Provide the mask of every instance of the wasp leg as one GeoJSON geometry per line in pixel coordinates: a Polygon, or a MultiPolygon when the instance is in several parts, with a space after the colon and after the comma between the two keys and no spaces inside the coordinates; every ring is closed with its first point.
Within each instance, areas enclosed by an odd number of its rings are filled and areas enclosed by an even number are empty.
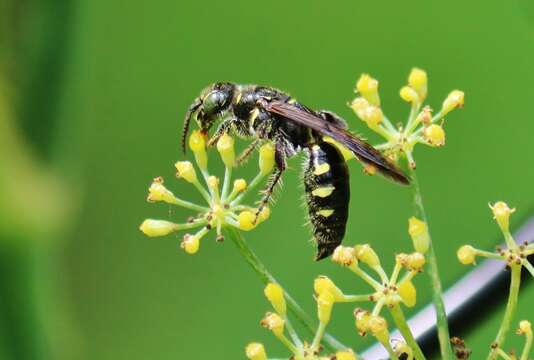
{"type": "Polygon", "coordinates": [[[236,165],[242,165],[249,157],[256,148],[258,144],[260,141],[259,139],[255,139],[250,145],[246,147],[236,160],[236,165]]]}
{"type": "Polygon", "coordinates": [[[219,126],[212,137],[208,140],[207,145],[207,147],[210,147],[217,143],[218,140],[226,133],[228,133],[231,127],[234,120],[235,119],[229,118],[231,119],[225,119],[219,126]]]}
{"type": "Polygon", "coordinates": [[[197,97],[192,104],[191,104],[186,113],[183,124],[181,140],[181,144],[182,150],[185,155],[186,149],[186,140],[189,130],[190,122],[193,115],[198,109],[202,104],[200,97],[197,97]]]}
{"type": "Polygon", "coordinates": [[[279,182],[283,173],[286,168],[285,156],[285,152],[283,148],[283,141],[277,141],[275,147],[275,160],[276,168],[273,173],[269,180],[265,189],[263,192],[264,196],[260,202],[256,213],[254,223],[256,223],[259,215],[263,209],[269,201],[274,191],[275,187],[279,182]]]}

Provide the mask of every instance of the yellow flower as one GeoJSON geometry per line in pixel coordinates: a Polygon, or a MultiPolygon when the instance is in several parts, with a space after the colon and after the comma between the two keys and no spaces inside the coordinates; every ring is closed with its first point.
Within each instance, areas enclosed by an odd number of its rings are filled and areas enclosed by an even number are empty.
{"type": "Polygon", "coordinates": [[[371,316],[368,323],[369,330],[380,342],[385,343],[389,342],[389,337],[388,326],[387,322],[383,317],[377,316],[371,316]]]}
{"type": "Polygon", "coordinates": [[[186,180],[187,182],[192,183],[196,182],[197,178],[196,173],[192,164],[188,161],[180,161],[175,163],[175,166],[177,170],[177,176],[182,178],[186,180]]]}
{"type": "Polygon", "coordinates": [[[458,259],[462,264],[466,265],[473,264],[475,263],[476,251],[472,246],[468,245],[464,245],[458,249],[457,254],[458,259]]]}
{"type": "Polygon", "coordinates": [[[421,101],[425,99],[427,94],[427,85],[428,81],[427,74],[425,71],[418,68],[413,68],[410,73],[408,79],[408,83],[417,93],[421,101]]]}
{"type": "Polygon", "coordinates": [[[279,337],[283,336],[285,322],[284,321],[278,314],[274,313],[267,313],[260,323],[262,326],[273,332],[275,336],[279,337]]]}
{"type": "Polygon", "coordinates": [[[398,293],[401,298],[403,302],[407,307],[411,307],[415,306],[416,302],[416,289],[412,282],[408,280],[401,283],[398,288],[398,293]]]}
{"type": "Polygon", "coordinates": [[[343,351],[340,351],[336,352],[335,357],[336,360],[357,360],[356,356],[352,350],[347,350],[343,351]]]}
{"type": "Polygon", "coordinates": [[[324,292],[328,292],[334,296],[335,301],[343,301],[344,295],[340,289],[334,284],[332,280],[325,276],[320,276],[315,279],[314,284],[314,290],[317,295],[319,295],[324,292]]]}
{"type": "Polygon", "coordinates": [[[425,128],[423,132],[425,137],[425,138],[429,144],[433,146],[438,147],[445,145],[445,133],[443,127],[439,125],[435,124],[431,124],[425,128]]]}
{"type": "Polygon", "coordinates": [[[505,202],[499,201],[492,206],[491,204],[490,207],[494,216],[494,218],[503,232],[509,232],[509,219],[511,214],[515,212],[515,208],[511,209],[509,207],[505,202]]]}
{"type": "Polygon", "coordinates": [[[232,137],[225,133],[220,138],[217,143],[217,150],[219,151],[221,158],[224,163],[226,167],[233,167],[235,159],[234,143],[234,139],[232,137]]]}
{"type": "Polygon", "coordinates": [[[378,81],[367,74],[362,74],[357,82],[356,87],[357,91],[362,94],[362,95],[371,105],[380,106],[380,99],[378,93],[378,85],[379,85],[378,81]]]}
{"type": "Polygon", "coordinates": [[[153,181],[149,189],[149,194],[146,200],[150,202],[162,201],[167,203],[172,204],[176,203],[176,199],[173,193],[166,188],[163,184],[163,178],[157,176],[153,181]]]}
{"type": "Polygon", "coordinates": [[[317,296],[318,316],[319,320],[322,324],[326,324],[330,321],[333,305],[335,301],[334,296],[330,292],[327,291],[320,293],[318,297],[317,296]]]}
{"type": "Polygon", "coordinates": [[[243,211],[238,215],[238,219],[239,227],[242,230],[249,231],[255,228],[256,226],[255,222],[256,218],[256,217],[252,212],[248,211],[243,211]]]}
{"type": "Polygon", "coordinates": [[[276,312],[285,318],[286,312],[286,303],[283,290],[280,285],[274,283],[270,283],[264,288],[264,293],[266,297],[272,305],[276,312]]]}
{"type": "Polygon", "coordinates": [[[270,209],[268,206],[264,206],[258,215],[258,220],[260,223],[265,221],[270,217],[270,213],[271,213],[270,209]]]}
{"type": "Polygon", "coordinates": [[[369,331],[371,315],[370,316],[369,312],[363,309],[357,308],[354,312],[355,319],[355,324],[360,336],[365,336],[365,334],[369,331]]]}
{"type": "Polygon", "coordinates": [[[521,335],[528,334],[526,335],[531,335],[532,333],[532,327],[530,322],[526,320],[522,320],[521,322],[520,320],[519,326],[517,330],[517,334],[521,335]]]}
{"type": "Polygon", "coordinates": [[[238,179],[234,181],[234,186],[233,184],[234,190],[236,193],[244,191],[247,187],[247,182],[243,179],[238,179]]]}
{"type": "Polygon", "coordinates": [[[259,165],[261,174],[267,175],[271,172],[274,167],[275,161],[274,162],[275,153],[275,149],[273,143],[266,143],[260,147],[259,152],[259,165]]]}
{"type": "Polygon", "coordinates": [[[409,226],[408,230],[409,234],[412,239],[414,246],[415,250],[420,253],[424,254],[428,251],[430,244],[430,239],[427,226],[425,222],[415,217],[411,217],[409,220],[409,226]]]}
{"type": "Polygon", "coordinates": [[[345,247],[341,245],[339,245],[334,251],[332,258],[333,261],[341,265],[348,266],[352,265],[353,263],[357,262],[356,256],[355,255],[354,248],[349,247],[345,247]]]}
{"type": "Polygon", "coordinates": [[[443,116],[445,115],[454,109],[463,107],[464,103],[464,92],[463,92],[459,90],[453,90],[444,101],[442,106],[441,113],[443,116]]]}
{"type": "Polygon", "coordinates": [[[247,358],[251,360],[267,360],[267,356],[264,347],[261,343],[252,343],[248,344],[245,351],[246,353],[247,358]]]}
{"type": "Polygon", "coordinates": [[[207,169],[208,160],[206,150],[206,140],[204,135],[200,131],[196,130],[192,132],[192,133],[189,139],[189,147],[193,152],[195,156],[196,161],[199,167],[204,170],[207,169]]]}
{"type": "Polygon", "coordinates": [[[400,97],[405,101],[410,103],[417,102],[419,101],[419,97],[417,92],[412,87],[408,86],[405,86],[401,88],[400,93],[400,97]]]}
{"type": "Polygon", "coordinates": [[[373,250],[369,244],[365,244],[363,245],[356,245],[354,248],[354,253],[357,259],[367,264],[368,266],[373,267],[378,266],[380,265],[380,261],[378,256],[374,250],[373,250]]]}
{"type": "Polygon", "coordinates": [[[140,225],[140,230],[146,235],[151,237],[162,236],[167,235],[177,230],[177,224],[163,220],[159,220],[147,219],[140,225]]]}
{"type": "Polygon", "coordinates": [[[199,237],[194,235],[186,234],[183,239],[182,243],[181,244],[182,249],[184,249],[186,253],[191,254],[191,255],[197,253],[199,249],[200,241],[199,237]]]}

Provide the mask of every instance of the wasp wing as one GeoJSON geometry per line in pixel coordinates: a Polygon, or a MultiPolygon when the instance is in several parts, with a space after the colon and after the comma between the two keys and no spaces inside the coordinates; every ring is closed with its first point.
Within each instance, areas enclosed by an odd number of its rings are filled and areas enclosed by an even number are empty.
{"type": "Polygon", "coordinates": [[[345,146],[352,151],[362,163],[374,165],[385,176],[403,184],[409,184],[409,178],[395,165],[389,161],[377,150],[369,144],[352,134],[346,130],[326,121],[318,115],[312,111],[299,104],[293,104],[277,101],[266,102],[262,104],[266,111],[273,113],[310,128],[320,133],[331,137],[345,146]]]}

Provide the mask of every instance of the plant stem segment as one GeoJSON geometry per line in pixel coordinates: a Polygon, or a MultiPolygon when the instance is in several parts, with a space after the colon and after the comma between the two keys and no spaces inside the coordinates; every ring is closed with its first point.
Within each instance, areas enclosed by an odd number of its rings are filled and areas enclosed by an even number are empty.
{"type": "MultiPolygon", "coordinates": [[[[266,268],[249,246],[243,237],[240,231],[231,227],[227,227],[225,230],[227,237],[231,239],[247,262],[257,274],[262,282],[267,285],[270,282],[280,284],[266,268]]],[[[311,319],[284,288],[284,292],[289,309],[304,327],[312,336],[315,335],[315,327],[311,319]]],[[[323,338],[327,346],[333,351],[344,350],[348,348],[328,333],[325,333],[324,338],[323,338]]]]}
{"type": "Polygon", "coordinates": [[[521,276],[521,265],[514,264],[511,268],[511,283],[509,292],[509,296],[503,320],[500,327],[497,335],[494,342],[496,346],[490,352],[487,358],[489,360],[493,360],[497,358],[498,354],[497,349],[502,347],[506,339],[517,305],[521,276]]]}
{"type": "MultiPolygon", "coordinates": [[[[428,252],[426,255],[428,263],[428,272],[430,276],[433,295],[433,302],[435,307],[437,319],[438,336],[440,345],[441,358],[445,360],[454,359],[450,343],[450,338],[446,313],[442,293],[442,288],[439,276],[437,261],[429,230],[429,234],[430,244],[428,252]]],[[[429,229],[428,225],[428,220],[425,211],[420,187],[415,169],[409,168],[412,184],[413,193],[414,197],[415,215],[424,221],[429,229]]]]}
{"type": "Polygon", "coordinates": [[[403,312],[399,304],[395,305],[389,309],[393,319],[395,323],[405,340],[408,346],[414,351],[415,359],[418,360],[424,360],[426,359],[421,349],[414,338],[412,333],[408,326],[403,312]]]}

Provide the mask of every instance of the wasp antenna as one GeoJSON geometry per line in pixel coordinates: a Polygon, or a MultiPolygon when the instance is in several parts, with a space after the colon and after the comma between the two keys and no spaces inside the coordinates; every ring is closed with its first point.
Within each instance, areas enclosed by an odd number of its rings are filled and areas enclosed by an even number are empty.
{"type": "Polygon", "coordinates": [[[197,111],[200,106],[201,106],[202,102],[199,97],[195,99],[195,100],[190,106],[186,113],[182,129],[181,144],[182,150],[185,155],[186,151],[186,141],[189,130],[189,128],[190,122],[194,112],[197,111]]]}

